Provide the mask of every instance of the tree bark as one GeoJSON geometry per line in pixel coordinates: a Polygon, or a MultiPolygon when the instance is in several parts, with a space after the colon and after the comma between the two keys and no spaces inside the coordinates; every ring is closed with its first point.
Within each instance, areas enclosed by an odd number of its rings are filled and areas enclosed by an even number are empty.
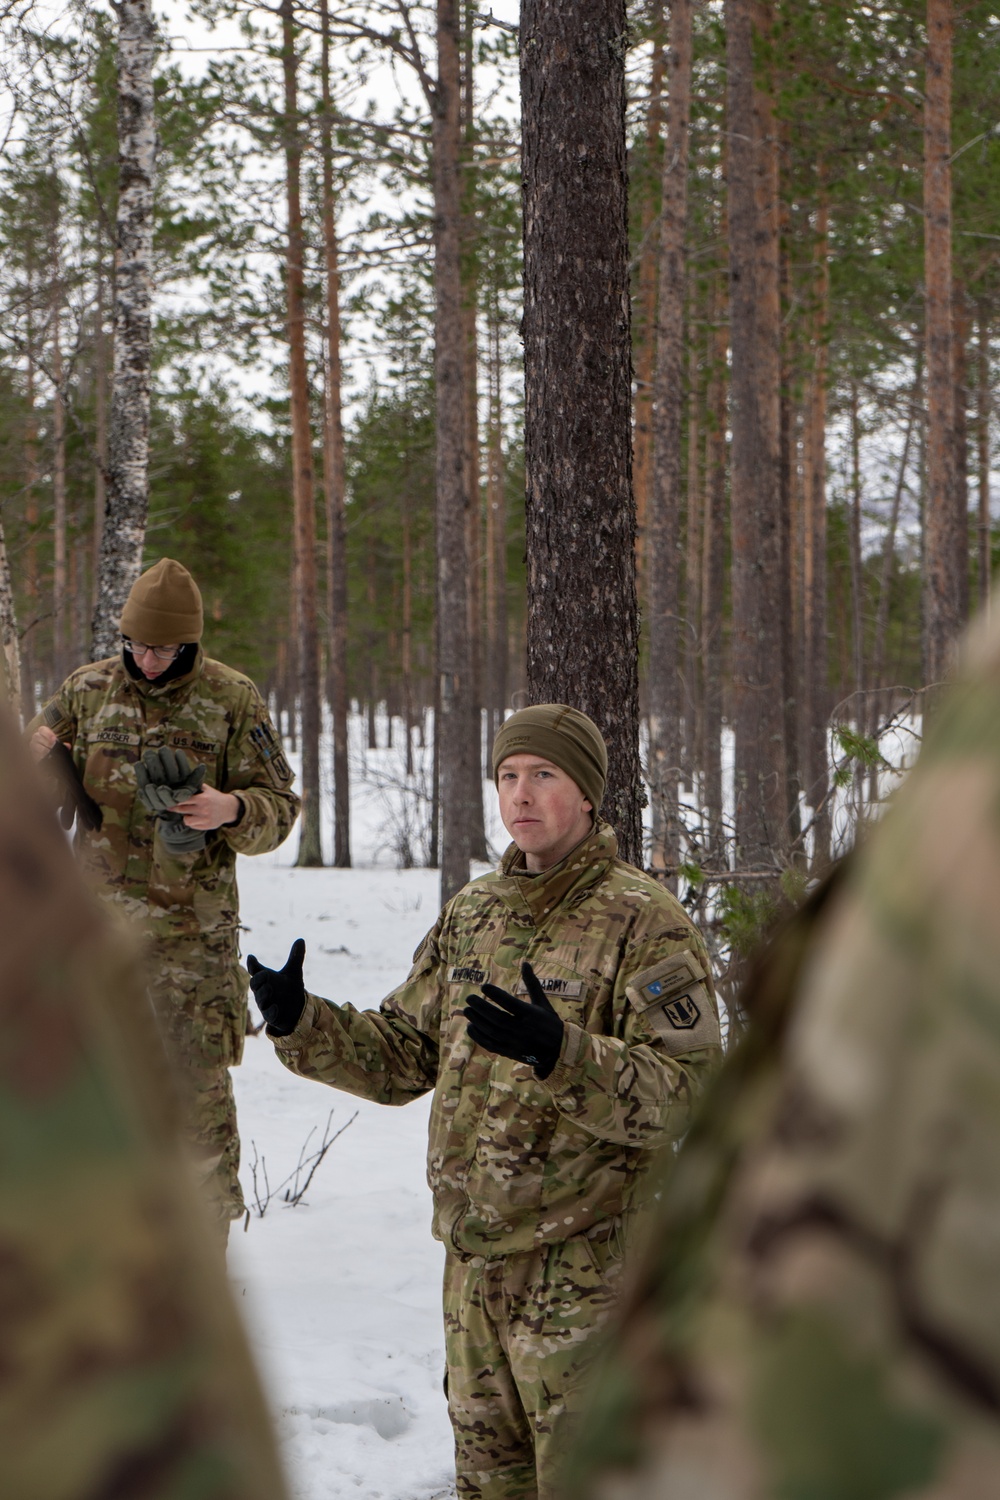
{"type": "Polygon", "coordinates": [[[724,845],[721,741],[722,733],[723,635],[727,424],[727,366],[728,328],[725,321],[725,298],[717,288],[713,297],[712,371],[710,385],[710,422],[706,444],[706,478],[702,564],[701,648],[704,698],[704,801],[707,821],[706,838],[710,861],[720,867],[724,861],[724,845]]]}
{"type": "Polygon", "coordinates": [[[321,45],[323,213],[326,307],[324,442],[324,471],[327,531],[327,591],[329,646],[329,687],[333,740],[334,818],[334,867],[351,867],[348,732],[349,702],[348,665],[348,610],[345,500],[345,461],[341,392],[342,384],[339,251],[336,222],[336,199],[333,177],[333,116],[330,88],[330,29],[328,0],[321,0],[321,45]]]}
{"type": "Polygon", "coordinates": [[[287,219],[286,266],[287,324],[289,359],[295,558],[299,632],[298,653],[302,767],[300,841],[296,864],[305,867],[321,866],[319,746],[320,724],[320,697],[314,475],[305,341],[304,246],[300,185],[302,148],[299,133],[294,0],[281,0],[287,219]]]}
{"type": "Polygon", "coordinates": [[[649,774],[653,818],[652,867],[675,880],[680,854],[678,791],[681,750],[681,644],[679,634],[680,604],[680,520],[682,500],[681,436],[684,405],[684,327],[687,201],[692,55],[692,0],[674,0],[671,10],[667,69],[668,105],[662,193],[656,356],[652,426],[652,485],[647,520],[649,659],[647,686],[649,709],[649,774]]]}
{"type": "Polygon", "coordinates": [[[681,758],[681,782],[684,787],[695,787],[703,759],[703,738],[700,633],[701,598],[701,550],[703,538],[702,507],[701,438],[703,393],[700,374],[702,343],[695,317],[695,289],[693,285],[690,290],[691,311],[689,324],[687,392],[688,417],[683,626],[683,708],[684,740],[681,758]]]}
{"type": "Polygon", "coordinates": [[[105,327],[105,284],[103,260],[103,239],[99,228],[97,251],[97,291],[94,356],[95,362],[95,447],[93,525],[91,552],[92,591],[91,610],[96,606],[100,561],[107,496],[106,476],[108,463],[107,402],[107,339],[105,327]]]}
{"type": "Polygon", "coordinates": [[[958,547],[957,576],[960,616],[964,622],[968,617],[970,600],[969,591],[968,543],[969,538],[968,409],[968,366],[967,347],[969,332],[968,306],[964,287],[953,278],[953,294],[954,442],[954,471],[956,515],[956,543],[958,547]]]}
{"type": "Polygon", "coordinates": [[[490,735],[491,743],[504,719],[507,699],[507,631],[506,504],[504,473],[502,412],[502,370],[499,308],[495,296],[490,309],[489,328],[489,400],[490,412],[487,464],[487,628],[490,735]]]}
{"type": "Polygon", "coordinates": [[[951,91],[953,22],[951,0],[927,0],[928,43],[925,76],[924,161],[925,271],[928,430],[927,435],[927,498],[925,516],[923,615],[924,637],[924,677],[927,684],[939,683],[948,675],[962,623],[961,596],[962,560],[965,552],[964,519],[959,517],[954,452],[955,433],[951,240],[951,91]]]}
{"type": "Polygon", "coordinates": [[[470,657],[468,633],[468,572],[463,323],[460,249],[461,175],[459,0],[437,0],[437,79],[432,101],[435,279],[436,488],[436,527],[439,708],[435,729],[439,767],[441,820],[441,897],[444,904],[468,881],[472,810],[470,806],[470,657]]]}
{"type": "Polygon", "coordinates": [[[977,315],[978,332],[977,343],[977,404],[978,540],[978,596],[980,609],[988,610],[991,577],[990,435],[991,402],[989,376],[989,350],[990,328],[988,307],[984,297],[978,302],[977,315]]]}
{"type": "Polygon", "coordinates": [[[732,361],[732,444],[731,477],[733,696],[734,700],[736,833],[739,863],[752,867],[780,868],[787,840],[780,608],[774,608],[783,588],[779,502],[779,302],[775,132],[769,97],[754,84],[752,0],[726,0],[729,145],[729,221],[732,361]]]}
{"type": "Polygon", "coordinates": [[[68,643],[68,596],[66,453],[66,428],[64,374],[61,339],[61,278],[58,250],[54,245],[53,263],[54,275],[50,323],[51,347],[51,369],[53,385],[52,427],[53,551],[53,668],[56,681],[61,681],[67,673],[68,643]]]}
{"type": "Polygon", "coordinates": [[[603,812],[615,828],[624,860],[641,861],[641,785],[638,746],[638,624],[635,585],[635,515],[631,483],[631,404],[624,63],[627,33],[625,0],[599,0],[569,9],[555,0],[523,0],[520,31],[523,154],[526,525],[528,580],[528,682],[531,701],[565,701],[592,716],[608,744],[609,772],[603,812]]]}
{"type": "Polygon", "coordinates": [[[21,721],[21,668],[17,619],[8,557],[1,515],[0,517],[0,643],[2,650],[0,661],[0,696],[5,698],[19,725],[21,721]]]}
{"type": "Polygon", "coordinates": [[[827,653],[827,538],[825,430],[826,424],[829,299],[828,203],[822,186],[815,232],[815,306],[813,367],[808,389],[805,453],[806,479],[803,580],[804,626],[805,757],[806,799],[814,811],[813,846],[813,867],[821,872],[828,862],[830,849],[829,781],[827,735],[829,705],[827,653]]]}
{"type": "Polygon", "coordinates": [[[151,313],[153,266],[153,209],[156,143],[153,78],[156,33],[151,0],[120,0],[118,6],[118,103],[119,189],[116,228],[114,317],[114,357],[108,442],[107,506],[103,528],[91,646],[95,659],[111,655],[117,647],[120,615],[131,586],[141,571],[147,512],[151,376],[151,313]]]}
{"type": "Polygon", "coordinates": [[[640,255],[637,304],[638,315],[633,465],[637,539],[637,589],[642,600],[646,595],[645,537],[652,449],[653,384],[656,359],[656,318],[660,236],[655,226],[659,195],[657,181],[663,120],[663,94],[665,67],[663,0],[650,0],[652,51],[649,100],[646,116],[645,145],[645,175],[642,185],[642,203],[640,217],[640,255]]]}

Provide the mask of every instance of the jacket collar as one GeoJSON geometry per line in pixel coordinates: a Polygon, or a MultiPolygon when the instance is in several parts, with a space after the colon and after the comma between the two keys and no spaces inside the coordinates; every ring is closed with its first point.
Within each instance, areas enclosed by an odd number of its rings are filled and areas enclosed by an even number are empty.
{"type": "Polygon", "coordinates": [[[540,874],[530,875],[525,868],[524,854],[512,843],[503,855],[493,889],[514,914],[528,919],[536,926],[541,926],[571,895],[584,892],[604,877],[616,858],[618,845],[615,833],[607,822],[598,820],[590,834],[557,864],[540,874]]]}

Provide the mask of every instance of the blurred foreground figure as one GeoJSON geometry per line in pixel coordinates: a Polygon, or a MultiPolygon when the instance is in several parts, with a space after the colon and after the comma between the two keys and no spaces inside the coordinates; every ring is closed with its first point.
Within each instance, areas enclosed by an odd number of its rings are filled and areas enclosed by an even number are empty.
{"type": "Polygon", "coordinates": [[[152,1016],[125,942],[84,886],[14,725],[0,707],[0,1419],[0,1496],[13,1500],[279,1500],[285,1495],[263,1403],[225,1283],[217,1247],[173,1138],[173,1123],[152,1016]]]}
{"type": "Polygon", "coordinates": [[[1000,1489],[1000,627],[975,641],[963,681],[939,709],[922,756],[882,824],[826,896],[797,918],[763,963],[747,1000],[758,1024],[716,1081],[669,1177],[646,1256],[603,1371],[593,1417],[574,1453],[566,1494],[598,1500],[984,1500],[1000,1489]]]}

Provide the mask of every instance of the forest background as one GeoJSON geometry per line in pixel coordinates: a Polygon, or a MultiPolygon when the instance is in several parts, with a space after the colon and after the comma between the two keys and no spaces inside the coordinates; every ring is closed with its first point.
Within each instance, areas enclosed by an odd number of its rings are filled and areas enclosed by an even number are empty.
{"type": "MultiPolygon", "coordinates": [[[[1000,309],[1000,7],[988,4],[631,0],[621,41],[628,194],[635,573],[643,621],[638,675],[644,779],[652,799],[642,859],[734,934],[757,925],[777,880],[796,890],[879,804],[970,609],[986,602],[998,536],[992,510],[994,332],[1000,309]],[[759,403],[756,458],[746,465],[747,389],[759,403]],[[740,786],[757,787],[764,812],[740,826],[740,786]],[[758,731],[747,730],[747,686],[758,705],[758,731]]],[[[190,566],[205,592],[208,650],[261,683],[294,746],[338,690],[364,719],[369,746],[390,734],[400,747],[400,788],[416,809],[405,860],[439,862],[441,593],[440,459],[435,287],[440,211],[435,178],[440,6],[405,0],[319,5],[203,0],[156,15],[152,410],[144,564],[170,554],[190,566]],[[289,250],[298,211],[303,377],[296,377],[289,250]],[[303,691],[304,611],[314,614],[318,692],[303,691]],[[314,594],[303,584],[303,536],[319,581],[314,594]]],[[[119,6],[2,7],[6,134],[0,180],[0,495],[25,718],[90,650],[107,495],[119,183],[119,6]]],[[[502,713],[529,699],[532,531],[525,517],[522,200],[517,3],[457,5],[464,506],[462,632],[467,638],[472,779],[476,781],[502,713]]],[[[307,848],[307,859],[350,863],[346,760],[324,782],[341,795],[335,849],[307,848]]],[[[464,861],[489,853],[472,792],[464,861]]],[[[589,564],[597,577],[606,564],[595,533],[589,564]]]]}

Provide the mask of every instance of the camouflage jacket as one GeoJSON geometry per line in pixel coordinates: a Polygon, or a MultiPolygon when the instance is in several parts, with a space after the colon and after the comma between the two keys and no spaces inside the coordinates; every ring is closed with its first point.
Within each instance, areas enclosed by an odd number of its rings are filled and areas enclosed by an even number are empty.
{"type": "Polygon", "coordinates": [[[498,871],[468,884],[447,906],[418,949],[409,978],[372,1012],[309,997],[296,1031],[274,1041],[279,1056],[292,1070],[381,1103],[401,1104],[433,1088],[427,1175],[435,1200],[434,1233],[455,1253],[494,1256],[601,1230],[634,1205],[636,1180],[658,1144],[685,1131],[691,1103],[720,1053],[719,1025],[707,952],[679,903],[654,880],[618,860],[613,830],[601,822],[589,837],[549,872],[529,877],[517,848],[509,849],[498,871]],[[561,1055],[551,1075],[541,1082],[530,1066],[485,1052],[469,1041],[463,1007],[485,980],[523,994],[520,966],[530,961],[565,1024],[561,1055]]]}
{"type": "Polygon", "coordinates": [[[204,656],[200,648],[190,673],[163,685],[131,678],[119,656],[88,665],[73,672],[28,729],[44,723],[69,744],[86,789],[103,810],[103,827],[94,833],[77,826],[76,845],[83,868],[99,893],[140,923],[149,937],[237,930],[238,904],[235,869],[237,853],[254,854],[274,849],[288,835],[300,803],[290,788],[293,778],[264,703],[252,682],[239,672],[204,656]],[[238,823],[209,832],[204,851],[172,855],[155,835],[155,822],[138,798],[134,768],[146,747],[184,749],[191,760],[207,765],[206,784],[236,795],[244,810],[238,823]]]}
{"type": "Polygon", "coordinates": [[[761,966],[750,997],[751,1031],[722,1069],[665,1179],[650,1241],[564,1488],[574,1500],[649,1500],[683,1494],[734,1500],[805,1496],[839,1500],[975,1500],[1000,1494],[1000,1126],[1000,612],[994,599],[993,626],[971,654],[965,680],[937,711],[917,765],[819,909],[800,915],[761,966]]]}

